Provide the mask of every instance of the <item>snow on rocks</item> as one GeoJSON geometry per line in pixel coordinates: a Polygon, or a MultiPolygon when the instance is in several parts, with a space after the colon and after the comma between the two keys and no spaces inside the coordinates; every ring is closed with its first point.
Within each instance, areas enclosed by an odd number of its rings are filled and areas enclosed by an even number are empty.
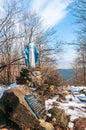
{"type": "Polygon", "coordinates": [[[74,125],[74,123],[70,122],[68,124],[68,128],[71,129],[73,129],[74,125]]]}
{"type": "MultiPolygon", "coordinates": [[[[68,92],[66,92],[65,96],[65,100],[64,102],[60,102],[60,100],[58,100],[60,97],[60,95],[56,95],[51,99],[46,100],[45,103],[46,110],[48,110],[52,108],[53,108],[54,104],[56,106],[57,103],[57,107],[65,110],[65,112],[69,117],[70,115],[70,120],[68,126],[69,129],[73,129],[71,128],[74,127],[74,121],[80,118],[86,118],[86,97],[84,93],[81,93],[83,89],[86,90],[86,87],[77,87],[71,86],[69,87],[68,88],[68,92]]],[[[15,84],[17,83],[14,83],[12,84],[6,88],[7,87],[0,86],[0,97],[2,96],[5,90],[12,88],[16,86],[19,86],[15,84]]],[[[63,91],[62,93],[64,93],[63,91]]]]}
{"type": "MultiPolygon", "coordinates": [[[[61,102],[57,101],[58,98],[57,97],[56,102],[54,99],[56,98],[48,99],[45,103],[46,107],[46,109],[48,109],[52,108],[54,102],[55,102],[58,104],[58,107],[65,110],[66,114],[70,116],[70,122],[69,120],[68,128],[72,129],[72,128],[74,125],[74,120],[81,118],[86,118],[86,99],[85,101],[86,97],[84,94],[80,93],[80,91],[84,88],[82,87],[78,87],[70,86],[72,87],[68,88],[69,94],[68,93],[65,97],[65,102],[61,102]],[[81,101],[80,98],[84,99],[84,101],[81,101]]],[[[84,89],[86,89],[85,87],[84,89]]]]}
{"type": "MultiPolygon", "coordinates": [[[[86,117],[86,113],[85,110],[86,104],[82,103],[77,99],[77,101],[76,99],[74,103],[74,98],[73,96],[73,101],[68,100],[70,98],[67,98],[67,100],[69,102],[65,103],[58,102],[59,104],[59,108],[60,108],[64,109],[67,115],[70,115],[70,120],[73,121],[75,121],[73,120],[79,117],[86,117]]],[[[48,109],[52,108],[53,103],[58,101],[54,100],[56,99],[48,99],[47,101],[46,99],[45,106],[46,104],[46,109],[48,109]]],[[[71,97],[70,95],[69,97],[71,97]]]]}
{"type": "Polygon", "coordinates": [[[7,86],[4,86],[0,85],[0,98],[1,98],[4,92],[5,91],[11,88],[13,88],[19,86],[15,83],[17,82],[13,83],[6,87],[7,86]]]}

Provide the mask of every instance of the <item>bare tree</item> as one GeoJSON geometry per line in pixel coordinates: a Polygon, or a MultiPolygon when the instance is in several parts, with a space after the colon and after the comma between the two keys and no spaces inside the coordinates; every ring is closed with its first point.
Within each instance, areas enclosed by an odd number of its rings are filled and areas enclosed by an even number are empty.
{"type": "Polygon", "coordinates": [[[2,73],[0,76],[2,77],[3,76],[5,83],[9,84],[11,81],[11,76],[12,78],[11,71],[11,63],[14,59],[14,54],[15,56],[14,50],[18,49],[17,46],[18,48],[17,44],[14,42],[17,41],[21,36],[20,32],[19,34],[18,32],[17,34],[16,25],[17,24],[15,18],[17,18],[17,16],[20,12],[20,11],[19,7],[17,10],[16,7],[17,6],[15,2],[13,2],[10,6],[8,3],[6,10],[5,15],[0,21],[0,71],[2,71],[4,68],[4,72],[3,72],[2,73]],[[15,44],[16,44],[16,48],[15,49],[15,44]],[[4,73],[4,75],[3,74],[4,73]]]}
{"type": "Polygon", "coordinates": [[[54,47],[53,42],[53,38],[57,38],[55,37],[55,33],[52,28],[52,30],[47,29],[42,25],[42,21],[39,16],[35,13],[30,11],[26,13],[24,10],[21,10],[21,7],[18,7],[18,3],[14,2],[11,3],[13,4],[7,6],[6,14],[0,21],[0,64],[1,80],[3,77],[3,81],[8,84],[14,80],[14,74],[16,77],[15,73],[17,74],[21,68],[21,65],[25,65],[24,60],[23,52],[26,46],[29,42],[35,42],[40,52],[41,57],[40,61],[40,65],[43,66],[47,65],[46,66],[48,67],[51,64],[55,65],[56,63],[56,55],[59,51],[60,50],[59,48],[60,42],[55,41],[56,45],[54,47]]]}
{"type": "Polygon", "coordinates": [[[56,57],[53,55],[56,55],[59,51],[60,50],[61,52],[60,48],[60,44],[62,43],[55,41],[57,42],[53,42],[53,39],[57,37],[55,37],[56,31],[55,33],[53,29],[45,29],[47,28],[43,27],[42,22],[43,22],[37,14],[33,12],[27,12],[29,13],[24,13],[24,24],[23,22],[24,26],[23,25],[25,33],[23,40],[25,41],[23,41],[24,43],[24,47],[26,47],[26,45],[30,42],[35,42],[35,43],[37,46],[39,50],[41,56],[40,63],[41,65],[46,63],[49,64],[51,63],[49,62],[53,62],[53,64],[56,63],[56,57]]]}
{"type": "Polygon", "coordinates": [[[83,37],[86,36],[86,0],[76,0],[75,3],[74,14],[76,18],[76,22],[77,22],[79,29],[78,27],[78,32],[80,36],[80,39],[83,35],[83,37]]]}
{"type": "Polygon", "coordinates": [[[78,41],[77,45],[79,46],[77,48],[78,52],[77,50],[78,57],[76,61],[78,62],[76,62],[77,68],[75,69],[76,71],[77,77],[76,81],[77,79],[77,83],[78,81],[81,86],[81,84],[86,85],[86,0],[77,0],[73,3],[75,3],[75,7],[74,5],[75,8],[73,8],[74,10],[74,14],[76,19],[77,27],[77,31],[76,31],[78,35],[77,34],[78,41]]]}

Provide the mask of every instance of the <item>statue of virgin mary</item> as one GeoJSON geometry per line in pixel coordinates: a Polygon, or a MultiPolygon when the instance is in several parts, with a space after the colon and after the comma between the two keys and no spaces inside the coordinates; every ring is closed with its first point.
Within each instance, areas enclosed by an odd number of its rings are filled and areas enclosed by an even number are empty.
{"type": "Polygon", "coordinates": [[[37,45],[33,42],[30,43],[29,42],[24,51],[24,53],[25,61],[28,66],[28,68],[35,68],[37,63],[39,62],[40,56],[38,49],[36,46],[37,45]]]}

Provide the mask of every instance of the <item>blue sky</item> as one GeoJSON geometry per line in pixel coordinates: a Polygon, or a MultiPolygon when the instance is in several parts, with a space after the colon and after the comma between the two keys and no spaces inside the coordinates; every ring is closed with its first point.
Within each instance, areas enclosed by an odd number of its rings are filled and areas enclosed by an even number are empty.
{"type": "Polygon", "coordinates": [[[77,57],[76,52],[76,45],[71,45],[71,43],[76,43],[77,38],[76,40],[77,35],[75,33],[76,26],[75,21],[75,19],[71,12],[69,11],[65,17],[59,22],[60,23],[55,26],[57,29],[57,31],[59,39],[60,39],[65,43],[70,43],[66,45],[63,45],[63,49],[64,53],[62,53],[61,58],[59,61],[59,68],[71,68],[73,66],[73,62],[74,62],[76,55],[77,57]]]}
{"type": "MultiPolygon", "coordinates": [[[[62,39],[60,40],[66,43],[76,42],[76,36],[74,32],[75,30],[74,18],[69,7],[75,1],[71,0],[31,0],[30,7],[38,13],[44,21],[43,24],[45,27],[46,25],[51,28],[54,27],[56,31],[57,29],[57,34],[58,38],[56,39],[62,39]]],[[[71,68],[72,65],[76,55],[75,48],[75,46],[71,45],[64,45],[63,48],[64,53],[62,53],[59,59],[58,66],[60,68],[71,68]]]]}
{"type": "MultiPolygon", "coordinates": [[[[74,31],[75,26],[74,21],[74,17],[73,17],[71,12],[69,8],[74,1],[75,0],[21,0],[23,6],[21,7],[23,7],[27,6],[29,10],[29,7],[34,11],[38,13],[38,14],[43,20],[43,26],[48,26],[50,28],[55,27],[57,31],[57,34],[58,38],[56,39],[61,39],[61,41],[70,43],[71,42],[75,42],[76,38],[74,31]]],[[[58,64],[60,68],[70,68],[75,56],[75,51],[73,46],[71,45],[64,45],[63,47],[64,53],[61,54],[61,57],[59,61],[59,64],[58,64]]],[[[9,2],[12,0],[0,0],[0,12],[3,12],[3,6],[5,2],[5,1],[9,1],[9,2]]]]}

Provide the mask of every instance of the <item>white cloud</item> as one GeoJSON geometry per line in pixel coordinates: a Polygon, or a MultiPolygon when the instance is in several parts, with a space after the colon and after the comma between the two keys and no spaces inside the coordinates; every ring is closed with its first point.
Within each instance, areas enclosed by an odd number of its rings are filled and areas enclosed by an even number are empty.
{"type": "Polygon", "coordinates": [[[5,15],[6,11],[5,13],[5,8],[8,2],[9,3],[12,1],[10,0],[0,0],[0,18],[1,18],[5,15]]]}
{"type": "Polygon", "coordinates": [[[3,0],[0,0],[0,17],[1,19],[4,13],[4,9],[3,6],[4,4],[3,0]]]}
{"type": "Polygon", "coordinates": [[[35,9],[37,11],[41,10],[42,6],[43,7],[47,0],[32,0],[31,4],[33,9],[35,9]]]}
{"type": "Polygon", "coordinates": [[[4,11],[4,10],[1,6],[0,8],[0,12],[3,13],[4,11]]]}
{"type": "MultiPolygon", "coordinates": [[[[2,17],[6,16],[6,12],[5,7],[8,5],[6,4],[10,4],[11,0],[0,0],[0,18],[4,18],[2,17]]],[[[16,18],[15,20],[14,18],[10,20],[14,20],[12,21],[15,22],[15,30],[16,34],[18,34],[20,29],[19,17],[21,16],[17,17],[16,18]]],[[[19,4],[20,4],[22,3],[18,3],[18,4],[18,6],[22,6],[20,5],[19,4]]],[[[18,0],[16,0],[16,1],[17,1],[18,0]]]]}
{"type": "MultiPolygon", "coordinates": [[[[31,0],[31,9],[35,10],[41,17],[43,19],[43,23],[46,27],[47,24],[49,27],[52,27],[57,24],[66,16],[68,11],[67,12],[67,8],[70,4],[71,2],[72,4],[73,0],[31,0]]],[[[11,1],[9,0],[0,0],[0,12],[1,12],[0,14],[3,14],[4,10],[3,5],[4,7],[4,3],[11,1]]]]}
{"type": "Polygon", "coordinates": [[[67,14],[68,10],[67,12],[67,7],[69,6],[72,1],[73,3],[73,0],[32,0],[31,5],[32,8],[37,11],[37,13],[41,16],[44,21],[43,23],[44,25],[48,25],[50,27],[54,26],[54,25],[59,23],[67,14]]]}

